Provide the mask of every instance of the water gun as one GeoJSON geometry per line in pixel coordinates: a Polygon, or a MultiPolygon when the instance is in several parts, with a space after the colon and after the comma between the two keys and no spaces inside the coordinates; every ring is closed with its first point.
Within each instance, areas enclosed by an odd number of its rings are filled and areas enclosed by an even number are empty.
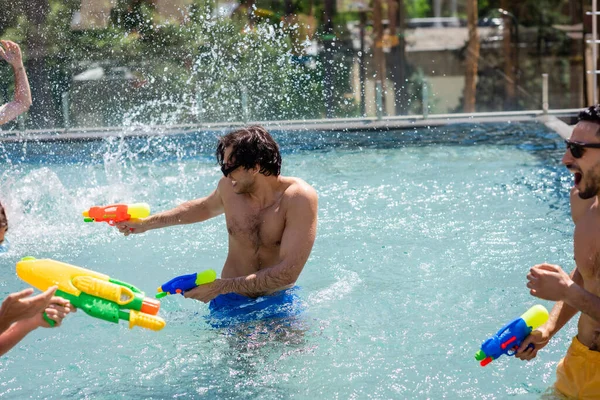
{"type": "MultiPolygon", "coordinates": [[[[144,293],[132,285],[122,282],[100,273],[50,259],[36,259],[32,257],[26,257],[17,263],[16,268],[17,275],[24,281],[42,291],[47,290],[50,286],[58,285],[56,295],[65,298],[73,305],[93,317],[116,323],[121,319],[129,321],[129,328],[136,326],[157,331],[165,327],[165,321],[157,315],[161,305],[158,300],[146,297],[144,293]]],[[[53,327],[55,323],[44,314],[44,318],[53,327]]]]}
{"type": "Polygon", "coordinates": [[[157,290],[156,298],[161,298],[171,294],[179,293],[183,295],[183,293],[200,285],[212,282],[216,279],[217,275],[213,269],[209,269],[199,273],[195,273],[186,275],[182,275],[172,279],[161,286],[157,290]]]}
{"type": "Polygon", "coordinates": [[[136,203],[131,205],[123,204],[117,204],[105,206],[96,206],[92,207],[88,210],[83,212],[84,222],[106,222],[113,227],[115,224],[133,219],[138,219],[148,217],[150,214],[150,206],[145,203],[136,203]]]}
{"type": "Polygon", "coordinates": [[[485,366],[502,355],[514,356],[518,348],[524,340],[532,331],[545,323],[548,319],[548,311],[541,305],[535,305],[518,318],[515,319],[500,329],[495,335],[483,342],[480,350],[475,354],[475,359],[480,362],[480,366],[485,366]]]}

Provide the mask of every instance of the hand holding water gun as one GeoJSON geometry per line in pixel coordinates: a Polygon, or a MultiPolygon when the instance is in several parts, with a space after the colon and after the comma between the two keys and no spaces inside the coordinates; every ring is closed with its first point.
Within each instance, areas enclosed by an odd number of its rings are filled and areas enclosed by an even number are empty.
{"type": "MultiPolygon", "coordinates": [[[[129,321],[129,328],[136,326],[157,331],[162,329],[166,324],[164,320],[156,315],[160,308],[160,301],[145,296],[143,292],[132,285],[122,282],[100,273],[50,259],[36,259],[32,257],[26,257],[18,262],[16,268],[17,274],[22,280],[43,291],[53,286],[59,286],[54,296],[59,296],[67,300],[73,305],[93,317],[116,323],[121,319],[129,321]]],[[[48,318],[44,318],[52,327],[55,322],[48,318]]]]}
{"type": "Polygon", "coordinates": [[[106,222],[113,227],[117,223],[149,217],[150,213],[150,206],[145,203],[136,203],[131,205],[123,204],[117,204],[105,206],[95,206],[82,213],[85,222],[106,222]]]}
{"type": "Polygon", "coordinates": [[[183,293],[200,285],[210,283],[216,279],[217,275],[215,271],[211,269],[209,269],[199,273],[195,273],[176,277],[162,285],[157,290],[156,298],[161,298],[171,294],[179,293],[183,295],[183,293]]]}
{"type": "MultiPolygon", "coordinates": [[[[548,319],[548,311],[541,305],[535,305],[522,315],[510,322],[499,330],[495,335],[483,342],[480,350],[475,354],[475,359],[480,362],[480,366],[485,366],[502,355],[514,356],[522,342],[528,337],[531,332],[545,323],[548,319]]],[[[529,346],[533,346],[532,342],[529,346]]]]}

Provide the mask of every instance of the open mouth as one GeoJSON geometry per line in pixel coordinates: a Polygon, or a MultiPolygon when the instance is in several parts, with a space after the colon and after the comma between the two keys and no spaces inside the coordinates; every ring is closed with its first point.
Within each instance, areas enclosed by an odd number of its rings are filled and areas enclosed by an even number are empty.
{"type": "Polygon", "coordinates": [[[575,185],[577,185],[581,182],[582,178],[582,174],[579,172],[575,172],[574,175],[574,181],[575,185]]]}

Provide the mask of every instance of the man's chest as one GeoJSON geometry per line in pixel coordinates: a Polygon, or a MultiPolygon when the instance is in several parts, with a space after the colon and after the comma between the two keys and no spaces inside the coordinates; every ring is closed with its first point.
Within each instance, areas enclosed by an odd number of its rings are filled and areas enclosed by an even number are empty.
{"type": "Polygon", "coordinates": [[[285,212],[281,206],[277,204],[262,210],[257,210],[243,204],[235,204],[230,207],[226,208],[225,216],[229,235],[238,241],[245,242],[257,249],[261,247],[279,247],[285,226],[285,212]]]}
{"type": "Polygon", "coordinates": [[[600,283],[600,219],[593,212],[591,215],[587,212],[579,221],[575,228],[574,235],[574,255],[578,270],[588,285],[595,281],[595,287],[600,283]]]}

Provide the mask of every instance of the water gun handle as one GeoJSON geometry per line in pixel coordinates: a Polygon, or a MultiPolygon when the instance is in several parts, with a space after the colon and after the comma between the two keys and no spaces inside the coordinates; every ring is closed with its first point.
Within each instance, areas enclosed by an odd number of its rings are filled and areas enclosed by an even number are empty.
{"type": "Polygon", "coordinates": [[[46,313],[47,312],[43,312],[43,319],[51,326],[49,327],[54,327],[56,325],[56,321],[50,319],[46,313]]]}
{"type": "MultiPolygon", "coordinates": [[[[518,349],[518,346],[516,346],[511,349],[506,352],[506,355],[509,356],[514,356],[516,353],[518,349]],[[510,350],[511,350],[513,351],[511,352],[510,350]]],[[[535,349],[535,345],[532,343],[530,343],[525,350],[531,349],[535,349]]]]}

